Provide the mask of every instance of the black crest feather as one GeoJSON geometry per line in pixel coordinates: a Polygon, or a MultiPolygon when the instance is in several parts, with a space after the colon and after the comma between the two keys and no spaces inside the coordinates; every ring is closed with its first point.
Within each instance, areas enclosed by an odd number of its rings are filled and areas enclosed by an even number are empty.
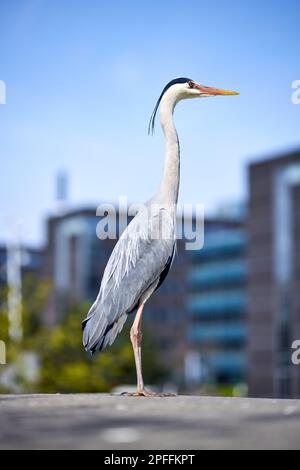
{"type": "Polygon", "coordinates": [[[191,79],[184,77],[180,77],[172,80],[165,86],[156,104],[151,116],[149,123],[148,130],[148,134],[152,134],[154,133],[155,119],[159,105],[163,96],[168,89],[175,84],[182,83],[187,83],[192,80],[191,79]]]}

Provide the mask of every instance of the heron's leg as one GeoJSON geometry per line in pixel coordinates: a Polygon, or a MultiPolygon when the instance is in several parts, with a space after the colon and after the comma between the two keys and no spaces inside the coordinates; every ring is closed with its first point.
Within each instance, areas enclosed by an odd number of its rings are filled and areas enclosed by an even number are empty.
{"type": "Polygon", "coordinates": [[[142,315],[144,304],[143,304],[138,308],[137,313],[130,332],[130,336],[133,348],[136,368],[137,378],[137,392],[131,393],[125,393],[125,395],[130,396],[160,396],[158,397],[167,396],[173,396],[176,394],[170,393],[156,393],[145,389],[143,379],[142,372],[141,349],[142,333],[141,329],[142,323],[142,315]]]}
{"type": "Polygon", "coordinates": [[[137,378],[137,394],[144,390],[144,385],[142,373],[141,349],[142,333],[141,327],[142,325],[142,315],[144,304],[143,304],[138,308],[137,313],[130,332],[130,336],[133,348],[136,368],[137,378]]]}

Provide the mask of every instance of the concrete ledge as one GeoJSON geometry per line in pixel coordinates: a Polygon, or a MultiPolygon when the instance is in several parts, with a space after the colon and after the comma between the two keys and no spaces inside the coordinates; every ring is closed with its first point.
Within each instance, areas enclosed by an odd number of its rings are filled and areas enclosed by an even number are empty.
{"type": "Polygon", "coordinates": [[[138,398],[100,394],[87,394],[59,395],[0,395],[0,449],[192,449],[300,449],[300,400],[284,400],[182,396],[166,398],[138,398]]]}

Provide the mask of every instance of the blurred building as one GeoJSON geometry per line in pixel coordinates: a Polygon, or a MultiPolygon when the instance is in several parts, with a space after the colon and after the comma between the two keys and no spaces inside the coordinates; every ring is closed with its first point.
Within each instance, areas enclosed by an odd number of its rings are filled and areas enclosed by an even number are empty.
{"type": "Polygon", "coordinates": [[[101,278],[107,261],[116,241],[108,239],[101,241],[96,237],[96,229],[99,219],[96,215],[96,209],[87,208],[87,209],[70,210],[64,213],[50,217],[47,221],[47,242],[45,250],[44,267],[44,274],[52,280],[53,286],[53,292],[46,313],[46,322],[51,325],[57,323],[67,304],[87,301],[90,302],[94,300],[98,292],[101,278]]]}
{"type": "Polygon", "coordinates": [[[187,312],[189,321],[188,320],[187,336],[190,352],[186,359],[186,368],[191,367],[191,378],[187,377],[188,382],[197,380],[197,376],[193,372],[192,362],[198,363],[198,382],[217,384],[234,384],[246,381],[246,354],[245,350],[246,340],[246,280],[247,276],[245,259],[246,243],[247,243],[243,220],[239,219],[231,220],[221,219],[207,221],[205,225],[205,243],[202,250],[187,253],[191,259],[191,265],[187,273],[188,283],[187,312]]]}
{"type": "MultiPolygon", "coordinates": [[[[26,246],[17,247],[20,251],[20,269],[23,278],[27,274],[37,274],[38,276],[41,274],[43,267],[43,250],[26,246]]],[[[0,287],[5,287],[7,284],[7,275],[8,271],[7,267],[8,253],[8,247],[5,245],[0,245],[0,287]]]]}
{"type": "Polygon", "coordinates": [[[250,192],[248,229],[249,235],[248,260],[249,267],[248,288],[249,305],[248,318],[248,328],[249,392],[250,396],[269,397],[300,397],[300,366],[293,365],[291,361],[292,352],[291,347],[293,341],[300,338],[300,152],[295,152],[280,157],[254,163],[249,168],[249,182],[250,192]]]}
{"type": "MultiPolygon", "coordinates": [[[[204,380],[214,384],[223,383],[235,383],[245,379],[245,265],[244,261],[245,237],[240,215],[232,217],[227,211],[215,219],[205,220],[205,244],[202,250],[188,251],[184,249],[184,240],[178,240],[177,254],[166,281],[151,298],[144,313],[145,326],[151,331],[166,364],[173,373],[173,379],[178,383],[186,383],[191,386],[199,386],[204,380]]],[[[86,311],[97,295],[105,266],[116,241],[108,239],[99,240],[96,235],[96,227],[100,220],[95,214],[95,208],[71,211],[49,218],[47,224],[48,240],[45,257],[45,272],[53,281],[54,290],[46,313],[48,323],[53,324],[59,321],[67,303],[87,301],[86,311]]]]}

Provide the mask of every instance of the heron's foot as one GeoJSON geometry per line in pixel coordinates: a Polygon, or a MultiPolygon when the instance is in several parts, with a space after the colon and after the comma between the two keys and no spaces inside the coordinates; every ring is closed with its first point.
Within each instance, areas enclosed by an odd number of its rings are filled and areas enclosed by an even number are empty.
{"type": "Polygon", "coordinates": [[[174,393],[159,393],[151,391],[144,389],[140,390],[135,391],[137,392],[126,392],[122,393],[123,396],[134,397],[174,397],[177,395],[174,393]]]}

